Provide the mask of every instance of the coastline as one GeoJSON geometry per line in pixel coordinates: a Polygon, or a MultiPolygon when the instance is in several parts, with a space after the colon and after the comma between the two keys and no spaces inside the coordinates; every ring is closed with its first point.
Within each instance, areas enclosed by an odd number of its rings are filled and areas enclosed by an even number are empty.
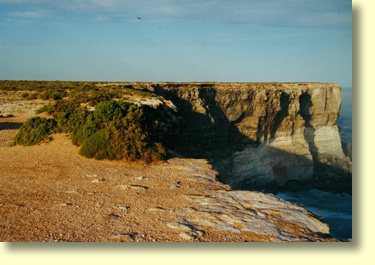
{"type": "MultiPolygon", "coordinates": [[[[117,237],[106,238],[105,241],[121,240],[130,241],[151,241],[154,239],[158,241],[220,241],[224,240],[235,241],[304,241],[335,241],[335,239],[331,238],[327,235],[322,237],[317,235],[328,234],[327,226],[319,221],[315,215],[298,207],[293,210],[293,204],[283,203],[279,205],[280,201],[274,200],[277,198],[272,195],[267,195],[262,193],[239,191],[234,191],[228,186],[215,180],[217,176],[216,171],[210,171],[211,179],[205,175],[196,163],[200,164],[199,159],[192,159],[196,162],[190,162],[187,160],[181,160],[185,162],[177,162],[192,166],[189,170],[194,170],[193,176],[186,179],[186,176],[180,176],[182,177],[174,182],[176,183],[169,183],[170,185],[165,188],[165,198],[174,198],[170,193],[179,194],[183,191],[188,193],[182,194],[181,203],[185,204],[188,201],[195,198],[193,201],[197,204],[192,213],[192,209],[181,209],[181,211],[169,210],[167,206],[155,205],[149,207],[152,213],[150,216],[157,215],[165,212],[174,215],[175,222],[167,222],[167,227],[175,229],[170,238],[164,238],[153,235],[152,237],[142,236],[135,236],[134,231],[128,230],[124,232],[118,232],[117,237]],[[207,228],[200,228],[199,223],[204,222],[201,220],[210,220],[210,218],[218,218],[216,209],[217,210],[220,205],[229,205],[225,209],[221,209],[220,212],[224,212],[225,216],[233,216],[227,218],[225,222],[230,226],[223,225],[218,230],[225,233],[223,234],[218,234],[207,228]],[[254,220],[252,221],[241,221],[236,214],[232,215],[231,210],[234,205],[232,205],[233,201],[237,204],[240,204],[244,208],[244,212],[240,215],[250,215],[243,220],[254,220]],[[258,227],[258,233],[262,229],[270,229],[270,227],[275,227],[275,230],[265,231],[256,234],[253,229],[257,227],[251,222],[260,222],[256,219],[261,218],[262,222],[270,222],[269,225],[258,227]],[[307,229],[310,231],[316,231],[318,234],[306,234],[305,230],[311,223],[316,223],[311,227],[307,229]],[[261,201],[263,206],[257,205],[257,201],[255,201],[251,198],[256,198],[260,196],[262,197],[261,201]],[[197,187],[192,186],[189,182],[184,185],[182,184],[187,180],[199,183],[197,187]],[[197,216],[196,218],[189,219],[184,215],[188,214],[190,217],[195,211],[197,216]],[[195,196],[201,196],[203,199],[195,200],[199,197],[187,198],[192,195],[195,196]],[[211,209],[204,206],[209,200],[211,209]],[[211,188],[204,188],[202,191],[203,185],[209,185],[211,188]],[[233,237],[236,233],[240,233],[241,237],[233,237]],[[180,220],[190,220],[188,224],[180,220]],[[308,221],[310,217],[315,221],[308,221]],[[175,234],[177,231],[179,235],[177,238],[175,234]],[[288,210],[290,214],[287,214],[288,210]],[[224,191],[219,191],[223,189],[224,191]],[[221,188],[217,187],[221,186],[221,188]],[[298,215],[302,214],[302,216],[298,215]],[[224,231],[220,230],[224,229],[224,231]]],[[[67,156],[64,164],[62,158],[65,156],[64,153],[57,154],[56,144],[61,145],[61,150],[57,151],[70,150],[68,152],[70,157],[76,157],[77,147],[69,147],[68,139],[64,140],[61,136],[55,135],[56,139],[58,139],[58,144],[55,140],[49,143],[44,143],[38,146],[24,147],[8,147],[3,150],[7,153],[10,152],[6,157],[15,163],[11,163],[5,162],[3,168],[9,168],[9,173],[4,172],[4,179],[11,178],[15,178],[14,180],[7,183],[15,183],[10,186],[8,184],[4,186],[8,188],[17,190],[20,188],[26,188],[24,187],[33,183],[33,178],[37,178],[43,177],[48,178],[49,174],[53,173],[52,180],[57,183],[67,181],[73,182],[77,181],[77,186],[81,181],[86,182],[88,177],[95,176],[95,178],[91,182],[99,188],[101,185],[107,189],[112,190],[111,185],[108,186],[107,183],[110,184],[110,181],[118,182],[120,176],[105,173],[91,172],[82,172],[82,174],[75,175],[67,172],[71,172],[69,165],[74,165],[74,163],[78,162],[85,164],[86,163],[84,158],[76,159],[77,161],[73,163],[67,156]],[[30,155],[26,150],[33,150],[36,152],[41,152],[40,154],[48,153],[49,154],[48,158],[44,157],[46,161],[43,161],[43,156],[37,155],[36,157],[40,156],[41,161],[30,162],[28,157],[28,164],[22,163],[22,159],[24,159],[30,155]],[[18,152],[22,150],[25,152],[20,161],[15,155],[9,155],[15,150],[18,152]],[[56,165],[52,167],[59,170],[57,171],[51,169],[47,162],[56,156],[56,165]],[[30,174],[33,172],[36,174],[29,179],[21,176],[28,173],[30,174]],[[18,171],[17,175],[10,172],[15,172],[14,168],[11,166],[23,169],[18,171]],[[40,176],[38,176],[38,172],[45,172],[40,176]],[[46,162],[47,164],[38,168],[38,165],[42,165],[46,162]],[[21,182],[23,181],[23,185],[15,184],[21,182]],[[26,168],[22,168],[21,164],[26,168]],[[18,161],[17,163],[13,161],[18,161]]],[[[7,103],[2,105],[8,109],[14,107],[21,113],[14,112],[11,116],[7,115],[1,118],[2,122],[1,124],[5,127],[0,130],[2,137],[1,142],[5,144],[11,142],[11,135],[17,132],[17,130],[28,117],[33,116],[35,108],[37,108],[38,104],[43,104],[44,101],[37,99],[28,101],[16,99],[13,105],[7,103]],[[34,103],[33,108],[27,108],[28,103],[31,107],[34,103]],[[12,125],[18,125],[14,127],[14,129],[12,125]]],[[[59,193],[62,197],[57,196],[56,199],[62,199],[60,203],[56,202],[59,207],[66,206],[60,210],[56,208],[59,211],[64,209],[61,213],[65,212],[72,214],[71,211],[75,209],[73,206],[83,209],[86,207],[82,204],[74,202],[73,198],[79,198],[80,196],[85,200],[91,201],[89,197],[99,191],[86,190],[83,185],[75,188],[66,187],[66,191],[60,190],[59,193]]],[[[261,101],[269,113],[274,113],[274,117],[279,117],[283,113],[283,109],[280,105],[280,100],[282,101],[286,97],[278,97],[281,95],[285,95],[282,90],[273,90],[273,88],[269,90],[261,90],[253,92],[248,92],[251,90],[244,90],[240,93],[250,93],[249,96],[254,96],[254,100],[259,100],[257,96],[262,96],[261,101]]],[[[221,110],[213,108],[213,101],[209,102],[210,97],[201,97],[202,100],[197,102],[200,104],[204,103],[206,108],[197,108],[198,112],[200,111],[199,115],[203,115],[202,117],[211,116],[214,122],[211,127],[208,127],[208,131],[204,131],[206,135],[210,135],[210,130],[220,132],[213,139],[217,136],[216,140],[220,140],[222,130],[215,130],[215,125],[220,129],[222,124],[220,118],[222,111],[231,120],[236,118],[232,116],[235,113],[226,107],[221,110]],[[203,114],[206,113],[205,116],[203,114]]],[[[124,190],[126,195],[129,191],[134,195],[141,195],[144,191],[146,195],[154,195],[160,193],[155,190],[153,193],[150,186],[142,184],[143,180],[150,183],[151,177],[156,173],[151,171],[149,175],[138,176],[130,175],[130,179],[126,178],[129,183],[118,183],[114,186],[124,190]],[[136,178],[136,183],[131,182],[133,178],[136,178]],[[147,193],[151,191],[151,193],[147,193]]],[[[23,202],[21,198],[17,198],[18,195],[22,194],[22,191],[13,192],[14,191],[5,196],[10,201],[2,203],[7,207],[2,207],[3,211],[5,209],[14,211],[14,209],[22,215],[23,211],[33,211],[36,207],[23,202]],[[19,194],[14,197],[10,196],[10,194],[19,194]],[[11,203],[18,200],[22,202],[11,203]]],[[[106,215],[106,213],[101,213],[101,222],[110,220],[112,223],[115,219],[119,221],[124,220],[129,213],[127,209],[140,209],[144,216],[145,210],[141,208],[145,205],[139,206],[141,205],[134,206],[133,201],[131,205],[124,205],[122,206],[114,205],[119,208],[115,210],[112,205],[111,212],[106,215]],[[124,216],[122,212],[121,214],[118,209],[127,211],[124,216]]],[[[231,96],[230,89],[215,88],[205,87],[201,89],[201,87],[194,87],[186,90],[188,93],[193,92],[200,92],[197,94],[191,94],[193,95],[204,96],[204,93],[222,93],[218,97],[212,98],[224,104],[223,102],[227,102],[227,95],[231,96]]],[[[174,107],[172,101],[162,100],[149,100],[150,94],[146,93],[146,95],[143,90],[142,93],[136,92],[142,97],[137,99],[135,95],[132,95],[132,99],[137,100],[141,106],[145,104],[153,104],[157,102],[156,106],[150,105],[156,108],[165,108],[165,106],[169,108],[174,107]],[[163,105],[164,101],[169,105],[163,105]]],[[[270,128],[266,130],[262,130],[259,132],[267,135],[279,137],[283,135],[283,133],[288,131],[286,125],[280,126],[284,120],[281,120],[277,123],[275,129],[270,128]],[[281,131],[278,131],[280,127],[281,131]]],[[[52,236],[45,238],[44,240],[70,241],[74,239],[75,235],[70,235],[64,238],[64,234],[58,235],[52,233],[52,236]]],[[[325,94],[318,89],[314,89],[315,97],[313,102],[320,104],[321,96],[325,94]]],[[[139,211],[134,211],[133,215],[129,215],[128,223],[139,218],[139,211]]],[[[308,90],[304,92],[296,92],[292,89],[286,91],[293,96],[301,96],[297,94],[292,93],[313,93],[308,90]]],[[[93,164],[96,169],[102,162],[93,160],[87,160],[87,163],[93,164]]],[[[170,167],[171,165],[177,169],[182,170],[186,166],[177,166],[167,161],[166,168],[170,167]]],[[[295,104],[290,103],[290,108],[292,109],[300,103],[301,106],[301,99],[294,99],[295,104]]],[[[168,109],[168,112],[164,112],[164,115],[173,115],[166,117],[171,117],[177,112],[172,109],[168,109]]],[[[176,129],[174,124],[167,124],[162,125],[167,129],[176,129]]],[[[144,223],[145,227],[141,228],[145,231],[146,228],[155,217],[149,217],[149,223],[144,223]]],[[[247,98],[243,101],[243,106],[244,108],[252,101],[247,98]]],[[[86,240],[91,241],[97,241],[95,240],[104,241],[103,237],[98,239],[94,237],[86,240]]],[[[270,138],[271,141],[266,141],[260,146],[265,146],[268,144],[273,143],[273,138],[270,138]]],[[[38,201],[39,193],[46,193],[42,190],[34,194],[37,195],[34,200],[38,201]]],[[[240,100],[244,95],[239,98],[237,94],[234,99],[228,98],[231,100],[240,100]]],[[[182,174],[182,172],[173,172],[172,170],[172,176],[175,175],[182,174]]],[[[39,210],[43,215],[50,215],[50,213],[39,210]]],[[[145,232],[136,232],[137,235],[146,235],[145,232]]],[[[120,191],[115,188],[116,192],[111,190],[110,195],[120,191]]],[[[333,114],[333,120],[336,114],[334,111],[336,106],[334,106],[332,116],[333,114]]],[[[273,125],[272,120],[264,125],[273,125]]],[[[158,186],[161,184],[153,183],[152,187],[158,186]]],[[[278,173],[280,172],[274,169],[274,173],[278,173]]],[[[99,202],[99,212],[101,204],[105,204],[99,202]]],[[[200,124],[201,125],[206,126],[205,122],[200,124]]],[[[41,179],[36,182],[43,183],[41,179]]],[[[22,90],[17,95],[21,96],[22,90]]],[[[11,96],[11,97],[16,95],[11,92],[11,96]]],[[[203,118],[202,121],[206,122],[206,118],[203,118]]],[[[265,115],[261,111],[259,115],[265,115]]],[[[284,159],[280,161],[285,161],[285,157],[280,157],[284,159]]],[[[51,188],[48,190],[53,190],[57,187],[51,188]]],[[[209,226],[211,226],[218,222],[214,222],[209,226]]],[[[337,87],[331,88],[336,91],[337,87]]],[[[177,110],[181,111],[180,105],[177,110]]],[[[106,192],[102,191],[100,193],[104,194],[106,192]]],[[[167,235],[169,230],[165,230],[167,235]]],[[[141,171],[146,169],[144,166],[141,171]]],[[[136,221],[138,224],[142,221],[136,221]]],[[[285,119],[286,115],[281,118],[285,119]]],[[[23,218],[15,218],[19,220],[23,218]]],[[[305,124],[300,123],[300,126],[305,124]]],[[[154,171],[157,168],[153,167],[154,171]]],[[[329,84],[323,87],[329,86],[329,84]]],[[[227,105],[231,107],[231,104],[227,105]]],[[[249,115],[252,112],[248,112],[249,115]]],[[[298,115],[300,112],[296,112],[298,115]]],[[[322,114],[326,116],[326,113],[322,114]]],[[[305,127],[301,127],[302,130],[305,127]]],[[[33,188],[29,189],[33,191],[33,188]]],[[[135,228],[130,230],[136,230],[135,228]]],[[[32,241],[34,239],[28,239],[32,241]]]]}

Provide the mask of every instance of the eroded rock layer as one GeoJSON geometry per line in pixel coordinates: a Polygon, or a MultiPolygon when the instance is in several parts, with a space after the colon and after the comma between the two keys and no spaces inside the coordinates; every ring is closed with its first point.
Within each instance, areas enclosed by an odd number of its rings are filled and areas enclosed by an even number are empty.
{"type": "Polygon", "coordinates": [[[337,123],[341,102],[341,89],[339,85],[324,83],[133,83],[134,88],[149,90],[170,100],[178,107],[179,113],[186,121],[185,129],[175,150],[187,156],[208,159],[220,173],[223,181],[234,187],[271,191],[276,191],[281,187],[292,189],[304,187],[315,187],[324,189],[351,192],[351,160],[344,155],[337,123]]]}

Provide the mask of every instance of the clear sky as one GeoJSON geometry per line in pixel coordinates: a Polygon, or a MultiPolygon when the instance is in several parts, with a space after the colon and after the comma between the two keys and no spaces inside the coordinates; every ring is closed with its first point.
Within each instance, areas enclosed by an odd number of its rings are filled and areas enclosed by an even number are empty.
{"type": "Polygon", "coordinates": [[[0,80],[74,80],[97,81],[185,81],[256,82],[333,82],[345,87],[352,85],[352,1],[346,0],[143,0],[0,0],[0,80]]]}

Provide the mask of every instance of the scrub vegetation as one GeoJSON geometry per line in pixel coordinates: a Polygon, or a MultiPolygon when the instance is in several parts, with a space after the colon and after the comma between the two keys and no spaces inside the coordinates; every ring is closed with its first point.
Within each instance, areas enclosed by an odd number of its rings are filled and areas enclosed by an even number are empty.
{"type": "Polygon", "coordinates": [[[0,90],[22,92],[22,99],[36,99],[51,100],[55,102],[46,105],[38,110],[37,114],[44,113],[47,117],[34,117],[27,120],[22,126],[13,140],[13,146],[18,144],[28,146],[52,140],[50,135],[54,133],[69,133],[74,144],[81,147],[80,154],[88,158],[118,160],[122,159],[131,161],[142,160],[148,163],[165,159],[166,151],[162,144],[154,137],[158,132],[159,121],[149,108],[143,108],[123,100],[128,95],[139,94],[143,97],[154,94],[129,88],[122,88],[116,85],[100,87],[94,82],[73,82],[21,81],[0,81],[0,90]]]}

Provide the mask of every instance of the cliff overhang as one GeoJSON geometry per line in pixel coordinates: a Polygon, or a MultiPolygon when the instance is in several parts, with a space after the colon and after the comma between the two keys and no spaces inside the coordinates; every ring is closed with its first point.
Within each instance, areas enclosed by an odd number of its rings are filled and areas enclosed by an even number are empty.
{"type": "Polygon", "coordinates": [[[344,153],[337,124],[341,103],[341,86],[330,83],[176,83],[159,82],[155,83],[128,83],[119,85],[150,91],[171,101],[179,109],[178,113],[185,121],[184,129],[172,146],[175,151],[187,157],[207,159],[220,174],[221,180],[235,188],[276,192],[281,189],[292,190],[315,188],[351,193],[351,159],[344,153]]]}

